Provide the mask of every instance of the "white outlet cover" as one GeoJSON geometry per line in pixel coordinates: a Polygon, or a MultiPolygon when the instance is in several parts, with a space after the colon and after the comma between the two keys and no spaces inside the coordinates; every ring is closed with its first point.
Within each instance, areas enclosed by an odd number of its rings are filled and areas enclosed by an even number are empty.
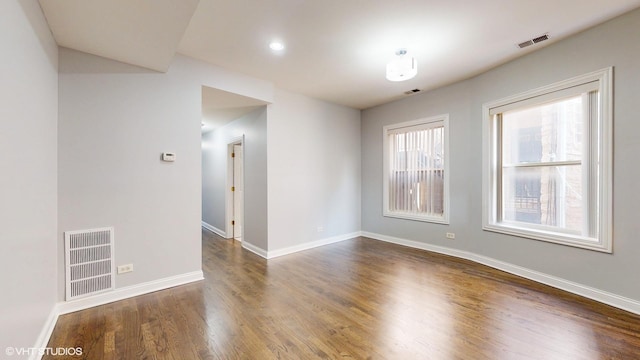
{"type": "Polygon", "coordinates": [[[131,272],[133,271],[133,266],[132,264],[128,264],[126,265],[121,265],[117,267],[117,273],[119,274],[131,272]]]}

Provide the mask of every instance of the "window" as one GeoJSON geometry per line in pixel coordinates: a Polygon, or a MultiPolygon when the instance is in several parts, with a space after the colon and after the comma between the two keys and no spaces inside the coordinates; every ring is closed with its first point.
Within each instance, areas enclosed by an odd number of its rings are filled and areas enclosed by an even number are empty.
{"type": "Polygon", "coordinates": [[[612,99],[611,94],[612,68],[608,68],[505,99],[484,105],[484,171],[483,228],[487,230],[607,252],[612,252],[611,218],[612,210],[611,192],[612,178],[612,99]]]}
{"type": "Polygon", "coordinates": [[[448,114],[435,117],[397,124],[384,127],[383,141],[384,147],[384,201],[384,216],[448,224],[448,114]]]}

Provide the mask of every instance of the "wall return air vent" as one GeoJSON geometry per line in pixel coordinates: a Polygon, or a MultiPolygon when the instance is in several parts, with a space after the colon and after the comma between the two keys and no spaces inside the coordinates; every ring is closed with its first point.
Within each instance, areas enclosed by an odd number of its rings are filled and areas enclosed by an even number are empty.
{"type": "Polygon", "coordinates": [[[549,39],[549,35],[548,34],[544,34],[542,35],[537,37],[520,43],[518,45],[519,48],[523,48],[545,41],[549,39]]]}
{"type": "Polygon", "coordinates": [[[65,232],[65,261],[66,295],[67,301],[103,292],[114,289],[114,278],[115,274],[113,256],[114,252],[113,241],[114,230],[112,227],[104,228],[65,232]]]}

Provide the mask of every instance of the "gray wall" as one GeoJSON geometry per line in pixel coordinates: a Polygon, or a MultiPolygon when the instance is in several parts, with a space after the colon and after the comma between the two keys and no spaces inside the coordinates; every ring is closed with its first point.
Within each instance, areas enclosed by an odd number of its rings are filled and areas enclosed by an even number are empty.
{"type": "Polygon", "coordinates": [[[0,80],[0,150],[3,155],[0,183],[0,240],[2,247],[0,254],[0,286],[2,290],[0,297],[0,348],[3,354],[6,347],[33,347],[55,304],[57,291],[56,284],[57,170],[57,141],[56,134],[58,101],[57,48],[36,0],[0,1],[0,45],[0,80]]]}
{"type": "MultiPolygon", "coordinates": [[[[272,101],[272,87],[265,82],[240,75],[178,55],[167,73],[159,73],[67,49],[60,49],[59,174],[59,232],[107,226],[115,226],[115,258],[117,264],[134,263],[134,272],[116,276],[116,288],[133,285],[201,270],[201,85],[208,86],[266,101],[272,101]],[[165,163],[160,160],[161,152],[176,152],[176,163],[165,163]]],[[[61,301],[64,293],[64,266],[59,266],[59,292],[61,301]]],[[[58,258],[63,265],[63,247],[60,239],[58,258]]]]}
{"type": "Polygon", "coordinates": [[[274,103],[268,107],[268,180],[269,252],[280,250],[360,231],[360,111],[277,89],[274,103]],[[322,233],[316,230],[322,226],[322,233]]]}
{"type": "Polygon", "coordinates": [[[638,95],[640,91],[640,40],[640,9],[513,61],[466,81],[364,111],[362,123],[362,169],[363,173],[362,198],[362,227],[365,231],[469,251],[640,301],[640,289],[636,277],[640,270],[640,242],[637,238],[640,231],[640,223],[637,218],[640,194],[637,190],[640,169],[637,165],[637,158],[640,153],[638,110],[638,95]],[[481,186],[482,164],[482,104],[486,102],[603,68],[609,66],[614,66],[614,241],[614,254],[609,254],[483,231],[481,230],[482,198],[481,186]],[[382,217],[382,126],[389,124],[443,113],[450,113],[451,191],[451,224],[447,226],[382,217]],[[456,240],[445,240],[445,232],[456,232],[456,240]]]}
{"type": "Polygon", "coordinates": [[[225,233],[226,214],[225,207],[226,202],[225,195],[227,176],[226,151],[227,153],[226,144],[232,137],[227,138],[223,133],[219,131],[212,131],[202,134],[202,221],[214,227],[225,233]]]}
{"type": "Polygon", "coordinates": [[[266,251],[267,247],[267,111],[265,106],[215,130],[202,135],[202,220],[213,227],[225,232],[225,200],[227,173],[227,144],[240,136],[245,135],[244,151],[245,202],[244,211],[244,229],[243,241],[251,244],[266,251]]]}

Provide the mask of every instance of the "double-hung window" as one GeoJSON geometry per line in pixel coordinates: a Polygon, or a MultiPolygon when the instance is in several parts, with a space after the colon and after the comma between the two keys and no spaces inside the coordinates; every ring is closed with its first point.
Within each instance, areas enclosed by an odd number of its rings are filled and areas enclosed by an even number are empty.
{"type": "Polygon", "coordinates": [[[448,182],[448,114],[434,117],[385,126],[383,130],[384,158],[384,177],[383,212],[384,216],[439,223],[448,223],[449,219],[448,182]]]}
{"type": "Polygon", "coordinates": [[[612,203],[611,199],[612,173],[612,117],[611,96],[612,68],[608,68],[484,105],[484,192],[483,226],[486,230],[607,252],[612,252],[611,225],[612,203]]]}

